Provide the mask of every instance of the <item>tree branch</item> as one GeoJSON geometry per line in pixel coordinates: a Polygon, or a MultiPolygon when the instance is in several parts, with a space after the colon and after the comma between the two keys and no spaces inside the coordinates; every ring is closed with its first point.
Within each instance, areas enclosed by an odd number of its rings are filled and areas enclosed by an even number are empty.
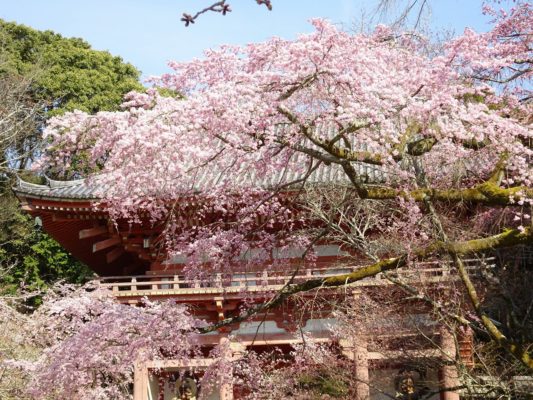
{"type": "Polygon", "coordinates": [[[499,234],[485,238],[459,242],[446,242],[439,241],[422,249],[415,251],[413,255],[404,254],[398,257],[381,260],[370,265],[365,266],[347,274],[343,274],[325,278],[311,279],[299,284],[287,284],[270,300],[255,307],[251,307],[244,313],[238,316],[226,319],[208,327],[199,329],[200,334],[214,331],[226,326],[244,321],[254,315],[280,305],[285,299],[295,294],[312,290],[318,288],[330,288],[344,286],[376,275],[380,273],[404,267],[410,261],[417,261],[424,260],[436,255],[450,253],[460,255],[464,255],[481,252],[492,249],[509,247],[521,244],[533,244],[533,231],[530,227],[521,231],[514,229],[509,229],[499,234]]]}
{"type": "MultiPolygon", "coordinates": [[[[379,154],[375,154],[369,151],[355,151],[342,147],[333,144],[331,141],[323,140],[314,136],[308,127],[300,123],[295,115],[283,107],[279,106],[276,109],[291,122],[299,127],[305,137],[309,139],[312,143],[328,152],[330,154],[340,159],[351,162],[356,161],[376,165],[382,165],[382,156],[379,154]]],[[[349,129],[357,130],[356,126],[349,129]]]]}
{"type": "Polygon", "coordinates": [[[422,188],[409,191],[387,187],[374,187],[366,186],[363,188],[362,197],[366,199],[384,200],[400,197],[417,201],[423,201],[427,198],[431,200],[453,202],[469,202],[479,204],[509,206],[515,204],[515,199],[517,200],[521,197],[533,197],[533,189],[525,186],[520,186],[508,188],[501,188],[495,182],[489,181],[479,184],[471,188],[463,189],[442,189],[422,188]]]}
{"type": "MultiPolygon", "coordinates": [[[[182,14],[181,22],[182,20],[187,28],[190,24],[194,24],[197,18],[201,15],[208,12],[213,12],[220,13],[225,16],[227,13],[232,11],[230,6],[225,0],[221,0],[213,3],[207,7],[197,12],[193,15],[186,13],[182,14]]],[[[256,0],[257,5],[265,5],[271,12],[272,8],[271,0],[256,0]]]]}

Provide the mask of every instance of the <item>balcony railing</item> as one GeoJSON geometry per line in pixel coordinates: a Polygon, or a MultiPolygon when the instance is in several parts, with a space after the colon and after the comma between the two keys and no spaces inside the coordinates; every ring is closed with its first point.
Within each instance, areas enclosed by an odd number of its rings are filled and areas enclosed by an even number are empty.
{"type": "MultiPolygon", "coordinates": [[[[103,287],[110,288],[116,297],[147,296],[152,296],[209,295],[219,295],[227,293],[240,293],[244,292],[253,293],[273,291],[279,290],[291,280],[293,271],[285,271],[267,270],[260,272],[242,272],[230,274],[216,274],[205,280],[188,279],[184,276],[179,274],[168,274],[102,277],[99,284],[103,287]]],[[[401,269],[389,272],[389,276],[406,282],[435,283],[454,280],[458,279],[457,272],[446,262],[436,261],[417,263],[416,267],[401,269]]],[[[298,271],[293,278],[293,283],[301,283],[311,279],[328,277],[352,272],[360,266],[349,267],[309,268],[298,271]]],[[[489,271],[495,266],[495,258],[491,258],[463,260],[469,273],[477,274],[489,271]]],[[[374,277],[365,279],[351,284],[353,286],[375,286],[393,284],[381,274],[374,277]]]]}

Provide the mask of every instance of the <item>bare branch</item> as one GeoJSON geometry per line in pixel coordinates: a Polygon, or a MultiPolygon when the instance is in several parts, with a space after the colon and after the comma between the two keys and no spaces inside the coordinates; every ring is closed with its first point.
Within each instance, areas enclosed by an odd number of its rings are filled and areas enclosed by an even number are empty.
{"type": "MultiPolygon", "coordinates": [[[[183,13],[181,19],[185,24],[187,28],[190,24],[194,24],[197,19],[203,14],[210,12],[220,13],[225,16],[228,13],[232,11],[229,3],[226,2],[226,0],[222,0],[213,3],[205,8],[198,11],[194,14],[183,13]]],[[[272,5],[270,0],[256,0],[257,5],[265,5],[268,10],[272,10],[272,5]]]]}

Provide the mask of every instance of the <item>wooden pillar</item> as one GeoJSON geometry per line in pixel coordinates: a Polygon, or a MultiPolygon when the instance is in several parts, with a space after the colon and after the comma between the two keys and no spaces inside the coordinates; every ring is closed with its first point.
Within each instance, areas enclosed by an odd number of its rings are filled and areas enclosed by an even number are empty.
{"type": "Polygon", "coordinates": [[[144,363],[136,363],[134,367],[134,391],[133,400],[147,400],[148,384],[148,380],[149,378],[148,373],[148,369],[144,363]]]}
{"type": "MultiPolygon", "coordinates": [[[[233,400],[233,396],[232,369],[230,365],[226,365],[226,368],[222,368],[222,374],[229,374],[229,376],[219,376],[220,383],[219,392],[220,400],[233,400]]],[[[229,339],[226,337],[222,337],[220,340],[220,345],[223,346],[222,357],[222,364],[230,363],[231,353],[231,347],[229,339]]]]}
{"type": "Polygon", "coordinates": [[[365,400],[369,399],[370,395],[369,390],[369,377],[368,358],[368,354],[367,341],[365,337],[360,337],[355,339],[354,356],[355,365],[356,391],[356,400],[365,400]]]}
{"type": "Polygon", "coordinates": [[[220,341],[221,346],[223,346],[224,350],[222,353],[223,360],[222,363],[228,363],[227,368],[223,368],[222,374],[223,373],[229,374],[229,376],[221,376],[220,379],[221,385],[219,391],[220,400],[234,400],[233,386],[233,382],[232,369],[231,362],[237,360],[243,356],[245,349],[241,344],[230,341],[227,337],[223,337],[220,341]]]}
{"type": "MultiPolygon", "coordinates": [[[[446,327],[440,329],[440,344],[443,355],[443,366],[439,372],[440,378],[440,385],[441,389],[447,389],[460,386],[457,369],[455,363],[456,353],[456,349],[454,337],[446,327]]],[[[448,390],[441,392],[440,397],[441,400],[460,400],[459,393],[455,390],[448,390]]]]}
{"type": "Polygon", "coordinates": [[[342,354],[354,362],[354,367],[355,369],[354,374],[356,382],[356,395],[355,400],[367,400],[370,398],[369,381],[369,369],[368,356],[367,339],[363,336],[359,336],[354,339],[347,340],[341,339],[339,342],[342,350],[342,354]]]}
{"type": "Polygon", "coordinates": [[[222,381],[219,391],[220,400],[232,400],[234,399],[233,392],[233,384],[228,382],[222,381]]]}

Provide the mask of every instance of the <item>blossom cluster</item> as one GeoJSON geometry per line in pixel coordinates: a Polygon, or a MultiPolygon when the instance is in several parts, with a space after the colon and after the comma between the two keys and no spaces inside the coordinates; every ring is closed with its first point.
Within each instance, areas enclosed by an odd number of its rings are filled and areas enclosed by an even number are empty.
{"type": "Polygon", "coordinates": [[[34,341],[46,349],[37,361],[15,360],[4,362],[9,367],[23,368],[31,376],[26,395],[36,399],[129,399],[132,393],[134,364],[145,361],[163,359],[187,360],[200,350],[193,334],[206,323],[196,319],[183,307],[172,302],[156,303],[145,301],[141,308],[117,303],[107,290],[97,289],[90,284],[81,288],[62,287],[49,294],[41,308],[34,314],[31,322],[34,341]]]}

